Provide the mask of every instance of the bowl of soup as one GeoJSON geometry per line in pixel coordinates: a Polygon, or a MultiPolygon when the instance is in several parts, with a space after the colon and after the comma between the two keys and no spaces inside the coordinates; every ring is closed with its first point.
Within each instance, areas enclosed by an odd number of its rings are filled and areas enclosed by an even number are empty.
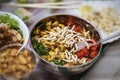
{"type": "Polygon", "coordinates": [[[40,60],[39,64],[41,67],[42,68],[50,72],[57,74],[71,75],[74,74],[81,73],[87,70],[97,59],[100,53],[101,49],[101,43],[97,43],[101,40],[101,37],[99,33],[96,29],[94,25],[88,21],[84,19],[73,15],[65,14],[57,14],[55,15],[49,16],[42,19],[35,25],[33,27],[31,31],[30,38],[31,46],[33,50],[36,54],[38,54],[40,60]]]}

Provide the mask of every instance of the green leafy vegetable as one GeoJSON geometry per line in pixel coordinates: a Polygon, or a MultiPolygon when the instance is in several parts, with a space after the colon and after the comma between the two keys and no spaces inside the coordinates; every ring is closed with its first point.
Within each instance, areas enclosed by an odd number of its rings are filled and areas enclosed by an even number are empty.
{"type": "Polygon", "coordinates": [[[32,45],[35,50],[38,54],[42,56],[43,55],[47,55],[49,51],[49,49],[45,47],[44,46],[42,43],[38,43],[35,39],[33,40],[32,41],[32,45]]]}
{"type": "Polygon", "coordinates": [[[19,28],[18,26],[19,26],[18,22],[14,19],[13,18],[9,18],[11,17],[7,14],[3,15],[0,15],[0,23],[6,23],[12,28],[16,30],[20,29],[19,28]]]}
{"type": "Polygon", "coordinates": [[[55,0],[55,2],[62,2],[64,0],[55,0]]]}
{"type": "Polygon", "coordinates": [[[54,58],[56,59],[54,59],[51,61],[55,63],[53,64],[62,65],[63,65],[67,63],[68,62],[58,59],[54,58]]]}
{"type": "Polygon", "coordinates": [[[28,15],[27,17],[26,15],[23,19],[24,21],[29,19],[28,15]]]}

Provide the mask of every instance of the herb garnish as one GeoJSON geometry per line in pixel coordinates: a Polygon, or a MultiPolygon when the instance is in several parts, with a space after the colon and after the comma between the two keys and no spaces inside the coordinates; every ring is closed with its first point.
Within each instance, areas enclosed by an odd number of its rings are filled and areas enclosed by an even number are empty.
{"type": "Polygon", "coordinates": [[[43,55],[47,55],[49,51],[49,49],[45,47],[44,46],[42,43],[38,43],[34,38],[32,41],[32,45],[35,50],[38,54],[42,56],[43,55]]]}

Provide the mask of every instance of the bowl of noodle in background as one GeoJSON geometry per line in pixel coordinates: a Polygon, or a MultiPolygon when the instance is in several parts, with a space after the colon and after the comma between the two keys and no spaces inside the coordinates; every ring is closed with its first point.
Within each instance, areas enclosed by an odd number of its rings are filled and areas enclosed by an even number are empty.
{"type": "Polygon", "coordinates": [[[30,44],[33,50],[36,54],[38,54],[40,60],[39,63],[40,68],[42,68],[52,73],[62,75],[60,74],[67,75],[71,75],[84,72],[85,71],[91,66],[94,64],[98,57],[100,53],[102,45],[101,43],[96,43],[99,42],[101,39],[101,37],[99,33],[96,29],[95,26],[88,21],[84,19],[73,15],[65,14],[57,14],[55,15],[49,16],[42,19],[35,25],[33,27],[31,31],[30,38],[30,44]],[[91,45],[92,43],[92,47],[91,45]]]}
{"type": "Polygon", "coordinates": [[[0,11],[0,48],[4,46],[4,45],[13,44],[23,44],[23,45],[27,44],[29,37],[29,31],[27,27],[23,21],[13,14],[12,13],[0,11]]]}

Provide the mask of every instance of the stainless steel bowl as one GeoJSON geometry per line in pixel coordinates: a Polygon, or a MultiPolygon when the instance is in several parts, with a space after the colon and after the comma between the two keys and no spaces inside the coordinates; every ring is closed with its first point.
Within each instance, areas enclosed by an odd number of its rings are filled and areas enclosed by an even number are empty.
{"type": "MultiPolygon", "coordinates": [[[[101,40],[101,37],[99,33],[95,27],[92,23],[84,19],[73,15],[65,14],[58,14],[50,16],[49,16],[42,19],[35,25],[33,27],[31,31],[30,38],[31,38],[33,34],[32,33],[34,29],[34,28],[38,27],[40,28],[44,28],[40,26],[44,25],[46,22],[50,21],[57,20],[63,23],[64,24],[68,23],[70,21],[74,22],[74,24],[82,25],[83,26],[88,30],[90,31],[92,37],[93,36],[97,36],[99,38],[98,41],[101,40]]],[[[60,75],[71,75],[84,72],[85,71],[93,65],[97,59],[99,57],[102,45],[101,43],[100,46],[99,52],[96,57],[89,62],[86,63],[81,65],[66,67],[58,65],[53,64],[43,59],[39,56],[40,61],[39,64],[40,68],[42,68],[52,73],[60,75]]],[[[32,46],[32,43],[31,46],[35,53],[37,54],[36,52],[32,46]]]]}

